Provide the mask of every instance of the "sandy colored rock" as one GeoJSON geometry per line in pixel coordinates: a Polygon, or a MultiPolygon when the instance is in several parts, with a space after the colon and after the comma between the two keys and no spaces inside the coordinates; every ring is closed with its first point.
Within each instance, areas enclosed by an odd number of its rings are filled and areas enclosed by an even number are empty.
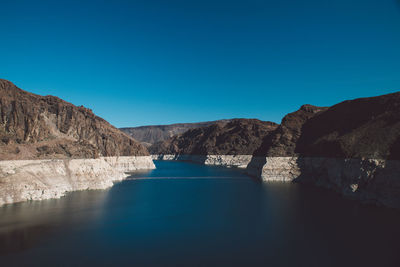
{"type": "Polygon", "coordinates": [[[228,167],[246,168],[252,159],[252,155],[181,155],[165,154],[167,155],[161,154],[163,155],[152,155],[152,158],[156,160],[172,160],[189,161],[209,165],[228,167]]]}
{"type": "Polygon", "coordinates": [[[0,205],[30,200],[40,200],[52,198],[58,198],[64,196],[67,192],[79,190],[100,189],[105,189],[113,185],[115,181],[123,180],[128,175],[125,173],[143,169],[153,169],[155,166],[150,156],[126,156],[124,157],[102,157],[94,159],[71,159],[25,160],[0,161],[0,205]]]}

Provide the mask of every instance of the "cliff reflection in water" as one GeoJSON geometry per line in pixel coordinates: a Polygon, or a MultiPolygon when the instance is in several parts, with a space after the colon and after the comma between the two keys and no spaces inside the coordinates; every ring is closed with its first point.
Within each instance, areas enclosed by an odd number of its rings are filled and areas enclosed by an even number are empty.
{"type": "Polygon", "coordinates": [[[108,196],[109,190],[91,190],[83,191],[73,192],[62,198],[13,204],[0,207],[0,255],[24,250],[34,246],[38,243],[56,235],[59,232],[65,231],[65,226],[69,224],[77,224],[82,225],[91,223],[97,219],[102,214],[103,206],[108,196]]]}

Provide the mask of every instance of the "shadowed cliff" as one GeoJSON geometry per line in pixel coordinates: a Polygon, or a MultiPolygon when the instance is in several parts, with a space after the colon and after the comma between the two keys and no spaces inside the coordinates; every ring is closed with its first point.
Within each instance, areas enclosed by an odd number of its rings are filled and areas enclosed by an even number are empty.
{"type": "Polygon", "coordinates": [[[317,156],[351,158],[368,158],[391,159],[400,159],[400,151],[399,147],[400,135],[400,92],[376,97],[363,98],[346,101],[333,106],[324,112],[308,120],[302,127],[302,134],[298,142],[296,153],[306,156],[317,156]]]}
{"type": "Polygon", "coordinates": [[[151,145],[168,139],[176,135],[181,134],[185,132],[190,129],[209,126],[216,123],[226,123],[231,120],[218,120],[216,121],[212,121],[193,123],[180,123],[165,125],[154,125],[148,126],[132,127],[120,128],[120,130],[147,146],[151,146],[151,145]]]}
{"type": "Polygon", "coordinates": [[[152,154],[170,154],[193,155],[251,155],[255,149],[259,147],[263,138],[276,128],[277,124],[270,122],[261,121],[256,119],[231,119],[228,123],[222,122],[216,123],[210,126],[191,129],[180,135],[175,136],[165,141],[157,143],[150,147],[149,150],[152,154]]]}
{"type": "Polygon", "coordinates": [[[265,137],[260,148],[255,151],[254,156],[293,156],[322,157],[391,159],[400,159],[400,92],[386,95],[345,101],[328,108],[324,108],[307,105],[302,106],[298,111],[286,115],[277,129],[272,133],[265,137]]]}

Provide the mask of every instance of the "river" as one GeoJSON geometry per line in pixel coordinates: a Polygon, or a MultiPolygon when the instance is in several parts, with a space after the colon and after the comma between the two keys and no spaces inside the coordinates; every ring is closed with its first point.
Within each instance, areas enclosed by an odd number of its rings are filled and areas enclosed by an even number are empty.
{"type": "Polygon", "coordinates": [[[321,188],[289,183],[262,183],[235,169],[206,166],[192,163],[172,161],[155,161],[157,169],[133,174],[126,180],[107,190],[73,192],[60,199],[19,203],[0,207],[0,266],[85,266],[89,265],[108,266],[368,266],[400,266],[400,212],[385,208],[362,204],[321,188]]]}

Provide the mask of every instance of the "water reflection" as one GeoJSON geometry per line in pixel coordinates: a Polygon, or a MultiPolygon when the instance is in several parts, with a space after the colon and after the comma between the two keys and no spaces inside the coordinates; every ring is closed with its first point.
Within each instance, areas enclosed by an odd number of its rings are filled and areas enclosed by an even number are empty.
{"type": "Polygon", "coordinates": [[[400,230],[400,213],[389,209],[363,205],[323,189],[287,183],[274,183],[262,184],[251,179],[240,171],[179,162],[156,162],[157,169],[133,174],[130,179],[117,184],[108,191],[75,192],[62,199],[9,205],[0,208],[0,265],[52,266],[56,265],[79,266],[231,266],[365,266],[400,266],[399,250],[400,230]]]}
{"type": "Polygon", "coordinates": [[[0,207],[0,255],[5,253],[16,252],[27,249],[34,246],[43,239],[60,231],[65,231],[65,227],[72,224],[86,224],[96,220],[102,213],[104,205],[110,190],[89,190],[69,193],[67,196],[59,199],[26,202],[8,205],[0,207]]]}

